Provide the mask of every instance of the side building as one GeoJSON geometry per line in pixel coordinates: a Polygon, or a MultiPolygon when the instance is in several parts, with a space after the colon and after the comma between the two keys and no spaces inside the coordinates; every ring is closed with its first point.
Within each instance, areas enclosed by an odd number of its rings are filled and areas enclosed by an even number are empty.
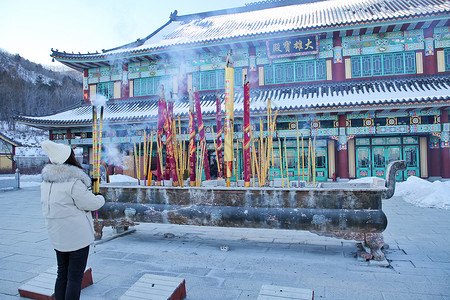
{"type": "MultiPolygon", "coordinates": [[[[50,130],[51,139],[83,148],[86,159],[92,159],[92,102],[100,94],[107,98],[104,115],[103,155],[112,173],[131,172],[132,163],[127,164],[133,152],[133,143],[140,140],[144,133],[155,132],[157,126],[158,88],[162,83],[175,100],[174,115],[181,120],[182,132],[187,132],[189,101],[187,92],[195,87],[199,90],[212,165],[214,155],[213,134],[216,130],[216,96],[220,98],[224,109],[225,61],[228,51],[232,51],[234,63],[235,93],[235,141],[243,141],[243,77],[249,77],[252,129],[259,133],[259,118],[265,118],[267,99],[271,100],[272,108],[278,110],[274,156],[279,157],[278,142],[282,143],[282,154],[288,162],[289,173],[293,180],[298,179],[297,129],[307,145],[310,139],[316,141],[316,180],[346,179],[373,176],[384,177],[387,164],[395,159],[407,160],[407,170],[398,175],[398,181],[413,175],[423,178],[450,178],[449,123],[450,89],[450,3],[442,0],[308,1],[263,1],[238,8],[179,16],[176,12],[172,13],[168,22],[143,39],[99,53],[75,54],[51,49],[53,59],[83,73],[84,105],[61,113],[42,117],[18,116],[16,120],[29,125],[50,130]]],[[[279,164],[275,164],[275,173],[280,175],[279,164]]]]}

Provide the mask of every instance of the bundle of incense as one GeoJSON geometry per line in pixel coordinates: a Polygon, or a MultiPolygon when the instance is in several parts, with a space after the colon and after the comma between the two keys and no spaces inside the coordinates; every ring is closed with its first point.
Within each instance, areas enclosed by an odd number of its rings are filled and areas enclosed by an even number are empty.
{"type": "Polygon", "coordinates": [[[284,153],[286,169],[287,185],[288,188],[290,185],[289,171],[288,166],[288,157],[286,137],[285,136],[284,143],[284,153]]]}
{"type": "Polygon", "coordinates": [[[250,139],[249,133],[250,129],[250,86],[247,75],[245,75],[244,80],[244,118],[243,122],[244,134],[243,146],[244,180],[244,187],[249,187],[250,185],[250,139]]]}
{"type": "Polygon", "coordinates": [[[263,181],[265,168],[265,161],[264,148],[265,150],[264,144],[263,125],[261,117],[259,120],[260,130],[259,146],[260,166],[260,187],[264,186],[265,182],[263,181]]]}
{"type": "MultiPolygon", "coordinates": [[[[157,147],[157,164],[160,165],[160,171],[162,175],[164,171],[163,167],[164,168],[162,155],[163,143],[160,136],[158,134],[157,137],[156,141],[157,147]]],[[[159,186],[161,185],[161,181],[157,182],[158,187],[159,186]]]]}
{"type": "MultiPolygon", "coordinates": [[[[179,186],[178,180],[178,176],[175,162],[174,145],[174,140],[172,128],[173,124],[173,98],[170,96],[168,99],[168,108],[167,113],[165,117],[164,128],[166,135],[166,163],[168,163],[171,168],[166,168],[166,174],[169,174],[169,179],[172,178],[172,186],[179,186]]],[[[160,96],[164,98],[164,95],[160,96]]]]}
{"type": "Polygon", "coordinates": [[[148,140],[146,131],[144,131],[144,135],[143,152],[143,170],[144,176],[143,181],[144,179],[144,185],[146,185],[147,177],[147,172],[148,154],[148,140]]]}
{"type": "Polygon", "coordinates": [[[196,155],[195,126],[194,103],[194,97],[193,92],[194,91],[190,90],[189,95],[189,147],[188,145],[189,151],[189,166],[190,182],[190,186],[195,186],[196,184],[196,155]]]}
{"type": "Polygon", "coordinates": [[[197,158],[197,171],[196,176],[197,174],[196,182],[196,186],[199,187],[201,186],[201,181],[203,173],[204,166],[203,165],[204,161],[203,157],[206,150],[206,144],[204,141],[200,141],[200,146],[197,153],[198,153],[197,158]]]}
{"type": "Polygon", "coordinates": [[[217,156],[218,172],[217,176],[219,180],[220,179],[224,176],[223,173],[223,152],[222,133],[222,129],[221,108],[221,103],[220,99],[219,94],[216,94],[216,112],[217,134],[217,156]]]}
{"type": "Polygon", "coordinates": [[[184,141],[182,136],[181,127],[181,120],[179,115],[178,117],[178,134],[179,138],[177,139],[178,141],[178,158],[179,172],[179,176],[180,186],[184,187],[184,172],[185,168],[184,161],[184,154],[183,143],[184,141]]]}
{"type": "MultiPolygon", "coordinates": [[[[199,94],[196,87],[194,87],[194,96],[197,119],[198,127],[198,132],[201,140],[205,145],[206,148],[206,138],[204,130],[204,126],[200,103],[199,94]]],[[[205,174],[205,180],[209,180],[211,179],[209,166],[209,161],[208,156],[206,151],[202,154],[204,155],[202,161],[203,159],[202,165],[203,163],[205,174]]]]}
{"type": "Polygon", "coordinates": [[[93,191],[94,193],[98,193],[98,191],[99,185],[97,184],[98,180],[97,170],[98,162],[98,153],[97,146],[98,140],[97,133],[98,135],[97,124],[97,108],[94,104],[93,109],[93,123],[92,128],[93,148],[93,174],[92,174],[94,179],[97,179],[97,181],[94,181],[93,187],[93,191]]]}
{"type": "Polygon", "coordinates": [[[300,151],[299,138],[299,134],[298,123],[298,119],[297,122],[297,180],[299,184],[300,180],[300,156],[299,149],[300,151]]]}
{"type": "Polygon", "coordinates": [[[302,159],[302,179],[304,182],[305,178],[305,170],[304,172],[305,165],[304,148],[304,144],[303,135],[302,135],[301,139],[301,143],[302,159]]]}
{"type": "Polygon", "coordinates": [[[256,177],[255,168],[255,154],[254,147],[252,141],[250,142],[251,158],[251,166],[253,182],[253,187],[255,187],[255,181],[256,177]]]}
{"type": "Polygon", "coordinates": [[[218,150],[216,143],[215,135],[213,127],[211,125],[211,129],[213,136],[214,149],[215,149],[217,165],[218,171],[217,170],[218,174],[218,180],[219,178],[219,174],[221,174],[221,169],[218,150]]]}
{"type": "Polygon", "coordinates": [[[312,159],[312,172],[313,184],[315,187],[316,177],[316,171],[315,173],[316,165],[316,136],[314,136],[313,144],[312,159]]]}
{"type": "Polygon", "coordinates": [[[257,142],[254,141],[252,131],[250,131],[250,136],[252,151],[252,158],[254,165],[255,170],[254,177],[255,179],[255,174],[258,179],[259,186],[261,186],[260,173],[258,161],[257,149],[255,145],[255,142],[257,145],[257,142]]]}
{"type": "Polygon", "coordinates": [[[176,131],[177,129],[175,120],[172,120],[172,124],[171,128],[172,134],[173,154],[173,158],[175,169],[177,176],[177,178],[180,178],[179,158],[179,157],[177,133],[176,131]]]}
{"type": "Polygon", "coordinates": [[[152,182],[152,174],[151,169],[152,165],[152,161],[153,139],[153,133],[151,133],[149,141],[150,149],[149,157],[148,170],[147,175],[148,173],[147,182],[147,186],[151,186],[152,182]]]}
{"type": "Polygon", "coordinates": [[[238,181],[240,178],[240,166],[239,149],[239,141],[236,141],[237,148],[236,149],[236,180],[238,181]]]}
{"type": "Polygon", "coordinates": [[[136,142],[133,142],[134,150],[134,154],[135,170],[135,175],[138,181],[138,185],[140,185],[139,173],[138,168],[138,156],[139,154],[137,152],[136,142]]]}
{"type": "Polygon", "coordinates": [[[102,139],[102,134],[103,116],[104,106],[101,106],[100,113],[100,118],[98,118],[97,113],[97,107],[93,104],[93,125],[92,129],[93,137],[93,178],[97,178],[93,185],[93,193],[99,193],[100,170],[102,139]]]}
{"type": "Polygon", "coordinates": [[[158,102],[158,113],[157,136],[157,149],[162,148],[157,153],[158,156],[157,161],[157,185],[160,187],[164,172],[163,171],[163,161],[162,157],[158,157],[163,154],[162,153],[163,142],[162,141],[162,137],[164,133],[164,123],[165,117],[167,113],[167,106],[164,95],[164,87],[160,85],[160,92],[159,90],[160,96],[158,102]]]}
{"type": "Polygon", "coordinates": [[[310,136],[308,144],[308,154],[307,171],[307,181],[309,184],[310,180],[310,176],[311,160],[311,136],[310,136]]]}
{"type": "Polygon", "coordinates": [[[284,179],[283,172],[284,174],[283,165],[282,155],[281,148],[282,150],[281,146],[281,143],[280,138],[278,138],[279,150],[279,157],[280,169],[282,185],[283,189],[285,187],[284,184],[284,179]]]}

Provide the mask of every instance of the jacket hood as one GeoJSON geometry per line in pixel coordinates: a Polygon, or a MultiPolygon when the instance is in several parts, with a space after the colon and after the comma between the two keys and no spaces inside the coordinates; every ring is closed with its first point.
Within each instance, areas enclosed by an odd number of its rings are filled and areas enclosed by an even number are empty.
{"type": "Polygon", "coordinates": [[[91,187],[91,180],[89,176],[81,169],[77,167],[71,165],[63,164],[48,164],[43,168],[42,173],[42,177],[43,181],[55,183],[66,182],[74,180],[81,180],[86,186],[91,187]]]}

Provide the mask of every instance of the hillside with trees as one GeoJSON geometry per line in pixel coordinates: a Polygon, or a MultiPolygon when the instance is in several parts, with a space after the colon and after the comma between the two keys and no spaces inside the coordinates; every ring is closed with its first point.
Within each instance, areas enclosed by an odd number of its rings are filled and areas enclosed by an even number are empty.
{"type": "Polygon", "coordinates": [[[33,116],[39,116],[48,115],[82,103],[83,99],[82,88],[82,74],[63,67],[59,67],[60,70],[56,71],[30,61],[17,54],[15,55],[10,54],[0,49],[0,121],[7,122],[9,126],[14,126],[13,117],[18,114],[33,116]]]}

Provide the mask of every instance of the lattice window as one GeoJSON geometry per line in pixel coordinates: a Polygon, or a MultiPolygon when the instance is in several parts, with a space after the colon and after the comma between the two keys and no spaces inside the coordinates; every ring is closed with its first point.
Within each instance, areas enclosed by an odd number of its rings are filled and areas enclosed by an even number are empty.
{"type": "Polygon", "coordinates": [[[304,61],[293,63],[283,63],[271,65],[267,65],[264,67],[265,85],[299,82],[313,81],[326,80],[327,76],[326,71],[326,60],[314,60],[312,61],[304,61]]]}
{"type": "Polygon", "coordinates": [[[294,82],[294,64],[292,63],[290,64],[285,64],[284,73],[285,71],[285,81],[286,83],[290,83],[294,82]]]}
{"type": "Polygon", "coordinates": [[[234,73],[234,83],[235,87],[239,87],[243,86],[242,73],[242,68],[235,68],[234,73]]]}
{"type": "Polygon", "coordinates": [[[316,61],[316,80],[326,80],[327,78],[326,60],[318,60],[320,61],[316,61]]]}
{"type": "Polygon", "coordinates": [[[396,53],[393,55],[394,69],[394,74],[402,74],[404,69],[404,64],[403,53],[396,53]]]}
{"type": "Polygon", "coordinates": [[[209,90],[209,77],[210,73],[209,71],[207,72],[201,72],[200,75],[200,85],[199,90],[209,90]]]}
{"type": "Polygon", "coordinates": [[[444,48],[444,59],[445,67],[445,71],[450,71],[450,48],[446,48],[445,50],[444,48]]]}
{"type": "Polygon", "coordinates": [[[114,95],[114,82],[106,82],[102,83],[98,83],[97,86],[97,94],[100,94],[104,96],[108,99],[112,99],[114,95]]]}
{"type": "Polygon", "coordinates": [[[305,81],[314,81],[315,79],[315,63],[314,61],[308,62],[310,61],[304,63],[305,70],[305,81]]]}
{"type": "Polygon", "coordinates": [[[382,68],[383,70],[382,63],[382,56],[380,55],[374,55],[372,61],[373,76],[381,76],[382,74],[382,68]]]}
{"type": "Polygon", "coordinates": [[[134,82],[134,96],[138,97],[141,96],[155,95],[159,94],[159,86],[164,84],[165,91],[169,91],[173,88],[170,84],[170,77],[164,76],[159,76],[157,77],[150,77],[135,79],[134,82]]]}
{"type": "Polygon", "coordinates": [[[394,74],[393,63],[393,55],[391,54],[387,54],[383,56],[383,71],[385,75],[390,75],[394,74]]]}
{"type": "Polygon", "coordinates": [[[409,53],[405,53],[405,73],[409,74],[416,73],[416,56],[414,52],[407,52],[409,53]]]}
{"type": "Polygon", "coordinates": [[[416,56],[414,52],[405,52],[403,53],[390,53],[359,56],[355,56],[351,58],[352,76],[353,78],[377,76],[395,75],[412,74],[416,74],[416,56]]]}
{"type": "Polygon", "coordinates": [[[356,78],[361,77],[361,57],[357,56],[358,57],[353,57],[351,58],[351,62],[352,78],[356,78]]]}
{"type": "Polygon", "coordinates": [[[274,78],[273,69],[274,71],[273,65],[266,65],[264,68],[264,75],[265,83],[266,85],[270,84],[274,84],[274,78]]]}
{"type": "Polygon", "coordinates": [[[372,72],[372,68],[371,59],[373,57],[367,56],[363,56],[362,59],[362,77],[367,77],[371,76],[372,72]]]}
{"type": "Polygon", "coordinates": [[[282,64],[278,64],[274,66],[275,69],[274,73],[275,83],[277,84],[284,83],[285,81],[284,65],[282,64]]]}
{"type": "Polygon", "coordinates": [[[218,83],[219,88],[217,89],[222,89],[222,86],[224,89],[225,85],[225,72],[226,71],[222,70],[218,72],[217,71],[218,83]]]}

